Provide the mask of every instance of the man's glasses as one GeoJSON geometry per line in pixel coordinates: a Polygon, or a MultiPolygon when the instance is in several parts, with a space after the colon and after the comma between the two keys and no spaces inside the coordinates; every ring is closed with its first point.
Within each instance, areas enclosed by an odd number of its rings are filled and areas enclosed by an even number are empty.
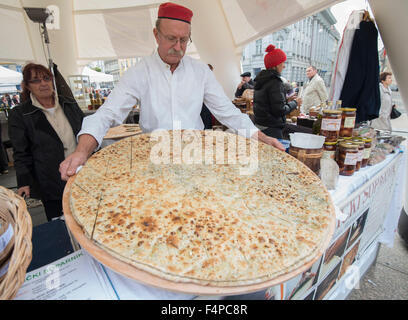
{"type": "Polygon", "coordinates": [[[28,82],[33,84],[37,84],[41,83],[42,80],[46,81],[44,82],[49,82],[53,79],[52,78],[48,76],[44,76],[41,80],[41,78],[38,78],[30,80],[28,82]]]}
{"type": "Polygon", "coordinates": [[[177,44],[179,41],[181,46],[185,46],[191,44],[192,42],[190,35],[189,37],[178,38],[173,36],[164,35],[159,29],[158,31],[165,39],[165,40],[173,46],[177,44]]]}

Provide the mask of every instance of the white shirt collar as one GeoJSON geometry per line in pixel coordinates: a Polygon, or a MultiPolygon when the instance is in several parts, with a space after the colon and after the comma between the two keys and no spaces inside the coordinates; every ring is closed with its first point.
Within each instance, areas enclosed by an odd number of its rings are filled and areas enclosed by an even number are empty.
{"type": "MultiPolygon", "coordinates": [[[[170,70],[170,65],[164,62],[161,58],[159,54],[157,49],[156,49],[153,54],[153,55],[161,66],[163,66],[164,69],[169,70],[170,70]]],[[[176,69],[176,70],[183,67],[184,63],[183,61],[185,56],[186,55],[184,55],[176,69]]]]}

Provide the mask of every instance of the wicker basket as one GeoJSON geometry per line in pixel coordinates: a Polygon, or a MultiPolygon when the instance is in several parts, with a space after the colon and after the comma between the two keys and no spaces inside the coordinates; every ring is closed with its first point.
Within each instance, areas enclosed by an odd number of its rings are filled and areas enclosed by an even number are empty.
{"type": "Polygon", "coordinates": [[[0,267],[5,267],[8,263],[8,267],[7,271],[0,281],[0,300],[13,299],[24,282],[27,269],[32,259],[32,244],[31,240],[32,232],[32,224],[31,217],[27,209],[24,199],[10,190],[0,186],[0,218],[3,224],[8,222],[12,224],[14,231],[14,246],[11,247],[11,253],[9,257],[0,267]]]}

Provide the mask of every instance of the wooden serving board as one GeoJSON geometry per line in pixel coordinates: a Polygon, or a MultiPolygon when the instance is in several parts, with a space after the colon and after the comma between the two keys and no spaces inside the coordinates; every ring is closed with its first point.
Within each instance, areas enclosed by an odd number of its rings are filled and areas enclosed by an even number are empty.
{"type": "Polygon", "coordinates": [[[138,124],[123,124],[116,127],[110,128],[104,138],[105,139],[120,139],[143,133],[138,124]]]}
{"type": "Polygon", "coordinates": [[[323,244],[316,253],[317,254],[302,266],[295,270],[277,277],[270,280],[250,285],[234,286],[225,287],[200,285],[195,283],[177,282],[164,279],[137,268],[132,265],[117,259],[97,245],[85,236],[82,229],[75,220],[70,209],[69,202],[71,186],[76,176],[69,177],[69,179],[64,190],[63,197],[63,210],[66,224],[77,241],[81,246],[85,250],[101,263],[114,271],[139,282],[148,285],[158,288],[176,292],[197,295],[210,295],[223,296],[243,294],[255,292],[267,289],[285,282],[299,274],[308,270],[322,255],[329,245],[335,229],[335,218],[334,207],[332,208],[333,214],[333,218],[329,227],[329,231],[323,244]]]}

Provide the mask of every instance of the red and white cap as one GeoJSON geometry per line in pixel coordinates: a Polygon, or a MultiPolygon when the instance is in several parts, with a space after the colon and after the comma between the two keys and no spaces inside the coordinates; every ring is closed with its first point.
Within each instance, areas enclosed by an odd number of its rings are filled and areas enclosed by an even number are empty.
{"type": "Polygon", "coordinates": [[[193,12],[189,9],[180,5],[174,3],[168,2],[160,5],[158,12],[158,18],[163,18],[177,20],[185,22],[191,24],[191,19],[193,15],[193,12]]]}

